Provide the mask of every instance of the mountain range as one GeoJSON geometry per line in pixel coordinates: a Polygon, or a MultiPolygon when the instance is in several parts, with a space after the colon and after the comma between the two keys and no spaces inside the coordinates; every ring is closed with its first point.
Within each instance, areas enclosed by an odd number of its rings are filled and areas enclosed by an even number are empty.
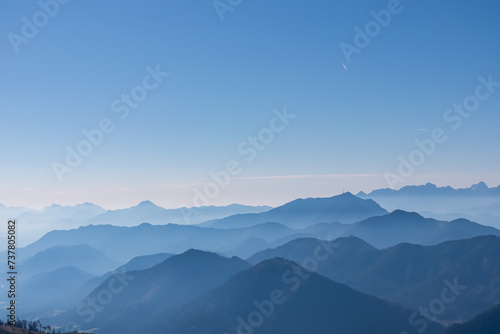
{"type": "Polygon", "coordinates": [[[227,258],[211,253],[195,250],[189,250],[183,254],[171,257],[149,269],[123,273],[123,279],[119,283],[115,276],[110,277],[92,291],[86,299],[75,308],[58,317],[49,320],[56,323],[66,322],[70,321],[78,324],[85,329],[98,327],[105,333],[135,333],[143,331],[147,323],[154,323],[163,318],[165,313],[175,308],[223,283],[234,274],[250,267],[248,263],[236,257],[227,258]],[[100,295],[109,294],[109,299],[99,304],[89,302],[103,300],[100,295]],[[141,319],[141,321],[132,322],[128,319],[141,319]]]}
{"type": "Polygon", "coordinates": [[[260,213],[234,215],[201,225],[216,228],[238,228],[251,226],[262,223],[271,222],[275,222],[284,224],[292,228],[304,228],[319,223],[328,222],[333,222],[352,223],[369,217],[387,214],[388,212],[372,200],[363,200],[349,193],[339,195],[328,198],[316,198],[298,199],[268,211],[260,213]]]}
{"type": "Polygon", "coordinates": [[[500,237],[492,236],[482,236],[470,239],[449,241],[433,246],[425,246],[403,243],[387,249],[379,250],[360,239],[355,237],[342,238],[329,242],[311,238],[297,239],[274,249],[265,250],[247,259],[248,263],[255,264],[265,260],[278,257],[292,260],[337,282],[346,284],[359,291],[395,302],[399,303],[408,308],[417,309],[440,297],[441,291],[451,285],[459,287],[458,295],[452,303],[447,304],[446,309],[435,316],[441,321],[447,323],[469,319],[477,314],[490,308],[500,302],[500,237]]]}
{"type": "MultiPolygon", "coordinates": [[[[71,306],[77,302],[74,298],[74,292],[91,279],[94,276],[73,266],[59,268],[49,272],[43,272],[35,275],[23,282],[18,283],[19,290],[23,292],[19,295],[18,302],[22,315],[37,314],[35,315],[43,314],[48,311],[52,311],[64,309],[71,306]]],[[[84,297],[79,295],[80,298],[84,297]]]]}
{"type": "Polygon", "coordinates": [[[76,244],[74,245],[63,245],[53,246],[37,253],[33,256],[29,257],[25,260],[20,262],[19,269],[20,280],[25,280],[34,275],[44,272],[49,272],[58,269],[70,266],[76,267],[84,271],[94,275],[100,275],[117,267],[119,263],[110,259],[100,251],[86,244],[76,244]]]}
{"type": "Polygon", "coordinates": [[[390,189],[380,189],[367,193],[361,192],[356,195],[361,198],[374,200],[385,208],[391,211],[398,209],[417,212],[425,216],[443,220],[450,220],[458,218],[466,218],[482,224],[500,228],[500,186],[490,188],[483,181],[466,188],[455,189],[451,187],[438,187],[432,183],[428,183],[424,185],[406,186],[398,190],[390,189]]]}
{"type": "MultiPolygon", "coordinates": [[[[398,333],[402,331],[418,333],[408,322],[411,312],[397,305],[389,303],[377,298],[360,293],[344,285],[336,283],[319,274],[311,273],[292,262],[276,258],[261,263],[232,277],[223,285],[196,299],[172,315],[160,328],[165,328],[165,332],[176,334],[205,333],[209,334],[224,333],[254,333],[261,334],[294,333],[337,333],[341,334],[356,333],[398,333]]],[[[430,322],[425,325],[427,333],[441,333],[442,327],[436,323],[430,322]]]]}
{"type": "Polygon", "coordinates": [[[431,245],[450,240],[455,240],[469,238],[482,235],[500,235],[500,231],[492,227],[482,225],[463,219],[459,219],[448,222],[425,218],[417,213],[396,210],[386,216],[372,217],[354,224],[345,234],[354,235],[364,240],[378,248],[386,248],[401,243],[406,242],[425,245],[431,245]]]}
{"type": "Polygon", "coordinates": [[[406,242],[429,245],[449,240],[468,238],[481,235],[500,235],[500,231],[494,228],[480,225],[461,218],[448,223],[423,217],[418,214],[399,210],[388,213],[371,200],[363,200],[351,194],[347,193],[326,199],[313,199],[293,201],[282,206],[260,214],[236,215],[212,222],[218,226],[239,225],[239,221],[245,221],[245,227],[237,228],[216,228],[208,226],[178,225],[153,225],[146,223],[132,227],[123,227],[108,225],[91,225],[71,230],[58,230],[49,232],[40,239],[20,250],[25,258],[33,256],[39,252],[58,245],[76,245],[85,243],[98,250],[113,260],[124,263],[137,256],[159,253],[169,253],[178,254],[192,248],[221,253],[231,256],[247,256],[269,247],[275,247],[300,237],[312,237],[330,239],[352,235],[357,236],[378,248],[386,248],[402,242],[406,242]],[[356,217],[370,217],[354,223],[320,222],[327,217],[346,217],[356,210],[356,217]],[[260,223],[269,219],[268,212],[273,212],[272,217],[276,218],[280,214],[282,223],[272,222],[260,223]],[[308,221],[311,225],[296,223],[300,221],[308,221]],[[292,227],[307,225],[303,228],[292,227]]]}
{"type": "Polygon", "coordinates": [[[266,212],[272,208],[268,206],[248,206],[236,204],[225,206],[207,206],[188,208],[170,209],[166,209],[156,205],[150,201],[144,201],[135,206],[125,209],[113,210],[109,210],[86,221],[87,224],[107,224],[123,226],[133,226],[145,222],[153,224],[167,224],[169,223],[183,225],[192,225],[237,214],[266,212]]]}
{"type": "Polygon", "coordinates": [[[166,224],[171,223],[189,225],[222,218],[239,213],[253,213],[266,211],[272,208],[267,206],[248,206],[236,204],[225,206],[207,206],[191,208],[166,209],[156,205],[149,201],[143,201],[137,205],[126,209],[106,210],[99,206],[88,202],[72,206],[63,206],[56,204],[38,210],[22,207],[6,207],[0,203],[0,218],[4,220],[15,218],[23,222],[18,228],[23,237],[20,241],[23,246],[35,241],[51,230],[75,228],[92,224],[98,225],[109,224],[120,226],[134,226],[144,222],[156,224],[166,224]]]}
{"type": "MultiPolygon", "coordinates": [[[[144,222],[163,225],[168,223],[184,225],[200,224],[220,228],[236,228],[268,222],[282,222],[287,221],[287,225],[294,228],[301,228],[321,222],[335,222],[350,223],[370,217],[387,213],[378,204],[358,203],[359,207],[351,207],[343,204],[340,197],[336,196],[329,199],[298,199],[276,209],[266,206],[250,206],[235,204],[220,207],[210,206],[188,208],[166,209],[156,205],[150,201],[144,201],[127,209],[107,210],[89,202],[72,206],[63,206],[56,204],[37,210],[24,207],[10,207],[0,204],[0,219],[16,218],[23,222],[18,228],[23,237],[19,242],[24,246],[35,241],[51,230],[75,228],[90,225],[99,225],[136,226],[144,222]],[[315,208],[315,215],[304,214],[300,207],[306,211],[315,208]]],[[[418,186],[407,186],[398,190],[388,189],[380,189],[367,193],[361,192],[356,195],[360,198],[374,200],[384,208],[390,211],[398,209],[417,212],[425,216],[441,220],[452,220],[458,218],[465,218],[483,224],[500,228],[500,187],[489,188],[483,181],[468,188],[456,189],[449,187],[438,187],[429,183],[418,186]]]]}
{"type": "MultiPolygon", "coordinates": [[[[29,319],[45,318],[43,322],[57,325],[65,331],[68,324],[78,323],[82,329],[111,333],[159,332],[180,333],[299,333],[304,332],[325,333],[334,328],[338,333],[377,332],[416,333],[442,333],[449,324],[466,321],[474,322],[474,317],[500,304],[500,230],[448,213],[450,220],[426,218],[420,213],[398,209],[388,212],[373,199],[363,199],[348,192],[333,197],[298,199],[277,207],[209,207],[175,212],[184,218],[183,224],[163,223],[175,213],[147,201],[127,209],[108,211],[88,203],[75,207],[50,206],[42,210],[47,219],[67,219],[76,222],[75,215],[81,218],[78,224],[93,223],[68,230],[52,230],[36,241],[17,250],[19,274],[19,315],[29,319]],[[198,223],[190,219],[195,215],[209,219],[198,223]]],[[[480,184],[469,189],[449,191],[458,203],[474,192],[487,193],[482,199],[495,199],[490,188],[480,184]]],[[[395,198],[419,199],[427,191],[441,191],[438,187],[428,185],[399,191],[395,198]]],[[[500,204],[493,202],[478,207],[471,201],[466,211],[473,217],[485,208],[492,217],[500,211],[500,204]]],[[[2,251],[0,264],[8,257],[2,251]]],[[[1,208],[13,211],[25,208],[1,208]]],[[[440,194],[433,199],[440,203],[440,194]]]]}
{"type": "MultiPolygon", "coordinates": [[[[96,328],[108,334],[147,332],[152,333],[287,333],[331,333],[333,327],[338,334],[370,332],[377,333],[403,332],[418,333],[407,321],[413,312],[402,307],[356,291],[346,286],[332,281],[318,274],[310,273],[293,262],[280,259],[271,259],[252,267],[239,258],[225,258],[210,253],[191,250],[170,258],[148,270],[130,273],[127,287],[112,296],[106,305],[83,303],[75,309],[53,319],[43,321],[80,323],[81,329],[96,328]],[[141,322],[131,322],[127,319],[141,319],[141,322]]],[[[109,282],[105,282],[90,294],[87,300],[98,300],[99,293],[109,288],[109,282]]],[[[428,333],[440,333],[444,330],[438,323],[426,322],[425,327],[428,333]]]]}
{"type": "Polygon", "coordinates": [[[450,196],[461,197],[483,196],[488,197],[500,197],[500,186],[490,188],[483,182],[479,182],[479,183],[472,185],[468,188],[453,188],[449,186],[443,187],[439,187],[431,183],[427,183],[424,185],[412,185],[403,187],[398,190],[387,188],[374,190],[367,194],[361,191],[358,195],[364,195],[371,197],[394,196],[394,197],[403,195],[407,196],[438,197],[450,196]]]}
{"type": "MultiPolygon", "coordinates": [[[[127,263],[100,276],[94,276],[74,266],[63,267],[49,272],[43,272],[31,277],[24,282],[19,283],[23,292],[19,300],[21,304],[20,312],[22,317],[28,317],[33,316],[38,317],[56,314],[73,307],[83,300],[89,293],[104,282],[111,277],[128,272],[148,269],[174,255],[173,254],[163,253],[135,257],[127,263]]],[[[5,291],[3,295],[8,295],[5,291]]]]}

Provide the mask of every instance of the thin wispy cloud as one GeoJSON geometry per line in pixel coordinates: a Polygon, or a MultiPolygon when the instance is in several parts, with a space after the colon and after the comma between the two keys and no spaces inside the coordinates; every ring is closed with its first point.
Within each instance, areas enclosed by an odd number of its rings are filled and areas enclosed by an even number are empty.
{"type": "Polygon", "coordinates": [[[281,179],[296,179],[319,178],[333,178],[338,179],[347,178],[378,177],[382,177],[384,174],[300,174],[296,175],[283,175],[261,176],[249,176],[237,177],[240,179],[258,180],[260,179],[264,180],[281,179]]]}

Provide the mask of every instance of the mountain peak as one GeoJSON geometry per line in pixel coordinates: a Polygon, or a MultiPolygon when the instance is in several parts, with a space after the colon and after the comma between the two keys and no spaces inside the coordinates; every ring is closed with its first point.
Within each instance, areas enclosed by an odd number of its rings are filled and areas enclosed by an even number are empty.
{"type": "Polygon", "coordinates": [[[192,248],[178,255],[176,255],[167,259],[168,263],[191,263],[194,261],[200,261],[205,263],[210,262],[221,260],[227,258],[215,253],[192,248]]]}
{"type": "Polygon", "coordinates": [[[95,204],[90,202],[89,202],[83,202],[85,203],[78,204],[74,207],[100,207],[95,204]]]}
{"type": "Polygon", "coordinates": [[[152,202],[148,200],[146,200],[141,202],[136,206],[139,207],[145,207],[143,208],[150,207],[158,207],[157,205],[152,202]]]}
{"type": "Polygon", "coordinates": [[[423,218],[421,215],[415,212],[411,212],[402,210],[400,209],[396,209],[387,215],[388,217],[392,217],[397,218],[406,217],[423,218]]]}
{"type": "Polygon", "coordinates": [[[374,201],[370,199],[363,199],[356,196],[349,192],[345,192],[336,196],[321,198],[300,198],[265,212],[254,214],[243,214],[230,216],[216,221],[210,225],[210,227],[221,228],[232,228],[252,226],[268,222],[277,222],[291,228],[302,228],[316,224],[326,222],[332,222],[353,223],[370,217],[388,214],[389,213],[374,201]]]}
{"type": "Polygon", "coordinates": [[[45,209],[58,209],[63,207],[62,205],[54,203],[55,204],[49,205],[51,206],[46,206],[45,209]]]}
{"type": "MultiPolygon", "coordinates": [[[[202,333],[244,332],[240,328],[245,328],[245,333],[251,333],[255,329],[247,325],[242,327],[243,318],[239,314],[252,314],[257,306],[257,310],[262,310],[258,301],[273,295],[275,291],[279,292],[281,300],[278,312],[273,312],[275,307],[265,316],[269,319],[259,323],[258,333],[328,333],[334,329],[338,333],[364,333],[375,327],[378,333],[387,333],[409,328],[408,317],[410,312],[377,298],[360,293],[345,285],[337,283],[314,272],[309,272],[294,262],[280,258],[271,258],[233,276],[226,282],[190,304],[175,321],[173,326],[165,328],[164,332],[189,334],[202,333]]],[[[444,330],[434,323],[429,323],[428,333],[440,333],[444,330]]]]}
{"type": "Polygon", "coordinates": [[[471,186],[470,189],[473,190],[485,190],[489,189],[487,185],[482,181],[478,183],[471,186]]]}

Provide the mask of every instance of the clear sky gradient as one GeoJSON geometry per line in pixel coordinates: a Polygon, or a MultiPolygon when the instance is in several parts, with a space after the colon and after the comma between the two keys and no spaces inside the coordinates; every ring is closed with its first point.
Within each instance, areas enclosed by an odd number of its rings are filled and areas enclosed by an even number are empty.
{"type": "Polygon", "coordinates": [[[448,138],[397,186],[426,183],[464,187],[483,180],[492,187],[500,184],[500,86],[455,130],[443,118],[445,111],[474,93],[481,75],[500,82],[500,3],[496,1],[402,1],[388,24],[372,35],[370,43],[346,60],[340,48],[342,42],[355,46],[355,29],[375,20],[370,12],[389,8],[391,1],[344,1],[246,0],[224,13],[222,22],[211,0],[103,1],[68,1],[46,22],[37,1],[3,1],[0,13],[1,50],[0,57],[0,120],[2,125],[0,186],[0,203],[11,206],[42,207],[53,203],[74,204],[90,201],[110,209],[130,206],[147,199],[168,208],[193,205],[195,190],[212,181],[209,173],[224,170],[229,161],[238,161],[240,169],[206,204],[223,205],[232,203],[277,205],[298,197],[330,196],[346,190],[356,192],[389,186],[383,173],[397,172],[400,156],[407,158],[417,147],[414,141],[430,138],[434,128],[442,128],[448,138]],[[65,163],[67,145],[74,148],[85,138],[81,131],[95,129],[105,117],[113,121],[114,129],[60,182],[53,169],[53,162],[65,163]],[[122,120],[110,105],[142,83],[148,68],[157,68],[170,74],[122,120]],[[237,148],[249,138],[270,127],[274,112],[284,108],[295,116],[251,160],[237,148]],[[41,26],[27,38],[23,36],[24,17],[32,23],[35,18],[41,26]],[[27,39],[13,49],[12,33],[27,39]]]}

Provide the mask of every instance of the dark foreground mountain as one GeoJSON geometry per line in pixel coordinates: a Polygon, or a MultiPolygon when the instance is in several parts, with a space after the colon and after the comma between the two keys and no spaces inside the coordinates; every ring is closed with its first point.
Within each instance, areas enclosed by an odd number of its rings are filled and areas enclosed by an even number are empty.
{"type": "MultiPolygon", "coordinates": [[[[192,334],[248,333],[261,334],[301,334],[305,333],[324,334],[334,333],[339,334],[368,333],[381,334],[406,332],[417,333],[417,328],[410,325],[408,320],[411,312],[401,307],[355,291],[344,285],[336,283],[318,274],[308,273],[302,268],[294,263],[280,259],[272,259],[261,263],[252,268],[235,275],[224,284],[192,302],[177,312],[173,312],[165,321],[145,327],[145,331],[151,333],[192,334]]],[[[442,333],[442,327],[436,323],[425,322],[426,334],[442,333]]]]}
{"type": "Polygon", "coordinates": [[[349,193],[346,193],[328,198],[316,198],[298,199],[278,207],[262,213],[235,215],[212,222],[209,226],[216,228],[237,228],[251,226],[262,223],[271,222],[277,222],[293,228],[302,228],[319,223],[326,222],[333,222],[352,223],[369,217],[387,214],[385,210],[372,200],[367,200],[361,199],[349,193]]]}
{"type": "Polygon", "coordinates": [[[383,250],[378,250],[356,237],[343,238],[328,242],[314,239],[297,239],[277,248],[257,253],[246,261],[254,264],[266,259],[277,257],[290,259],[335,281],[346,284],[362,292],[392,301],[413,309],[424,307],[437,310],[435,316],[442,321],[450,322],[470,319],[479,313],[489,309],[500,302],[500,237],[492,236],[483,236],[470,239],[445,242],[435,246],[423,246],[408,244],[402,244],[383,250]],[[436,309],[436,305],[446,306],[442,309],[436,309]],[[442,298],[444,289],[446,303],[442,298]]]}
{"type": "Polygon", "coordinates": [[[444,334],[500,334],[500,304],[490,310],[483,313],[477,316],[471,320],[463,324],[458,324],[450,326],[444,334]]]}
{"type": "Polygon", "coordinates": [[[211,253],[194,250],[190,250],[182,254],[171,257],[150,269],[114,275],[110,277],[98,287],[80,304],[75,308],[53,319],[46,319],[46,322],[62,325],[69,323],[79,324],[81,329],[99,328],[102,333],[137,333],[142,332],[145,325],[151,323],[155,323],[169,311],[175,309],[215,287],[223,283],[232,275],[250,267],[248,263],[238,258],[227,258],[211,253]]]}

